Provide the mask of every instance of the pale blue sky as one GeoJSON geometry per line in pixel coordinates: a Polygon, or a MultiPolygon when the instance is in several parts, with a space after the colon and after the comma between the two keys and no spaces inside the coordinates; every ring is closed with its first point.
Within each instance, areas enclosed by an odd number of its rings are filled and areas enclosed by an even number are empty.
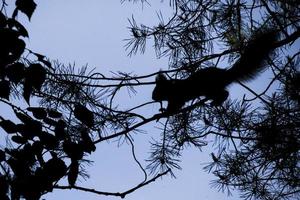
{"type": "MultiPolygon", "coordinates": [[[[86,1],[72,0],[56,0],[46,1],[38,0],[37,8],[33,15],[30,24],[22,20],[28,29],[30,38],[27,42],[29,48],[34,51],[45,55],[52,59],[57,59],[64,63],[75,62],[79,67],[88,63],[90,67],[107,74],[111,71],[118,71],[134,72],[138,74],[147,74],[167,67],[167,59],[157,59],[150,42],[146,54],[128,57],[124,47],[125,43],[123,39],[128,38],[130,33],[126,27],[130,24],[127,19],[134,15],[138,22],[146,24],[156,24],[157,20],[156,11],[160,8],[167,17],[169,12],[168,1],[161,3],[157,1],[150,6],[146,5],[127,3],[121,4],[119,0],[112,1],[106,0],[90,0],[86,1]]],[[[213,150],[209,147],[204,147],[203,152],[193,149],[189,149],[182,155],[182,171],[175,171],[177,179],[166,177],[159,179],[154,183],[126,196],[126,200],[151,200],[155,199],[190,200],[240,199],[236,197],[230,197],[210,187],[209,182],[215,178],[202,170],[203,164],[210,160],[209,154],[213,150]]],[[[86,168],[91,176],[87,181],[81,180],[78,184],[96,189],[96,190],[112,192],[124,191],[137,184],[143,179],[143,175],[134,162],[130,153],[130,147],[126,144],[119,147],[115,140],[108,143],[98,144],[96,153],[91,156],[91,160],[96,161],[93,165],[86,168]]],[[[48,200],[69,199],[75,200],[118,199],[117,197],[106,197],[82,192],[63,190],[54,190],[54,192],[43,197],[48,200]]],[[[153,127],[157,124],[153,123],[145,127],[149,134],[136,135],[135,140],[138,158],[142,161],[146,158],[150,148],[148,141],[159,134],[158,130],[153,127]]],[[[150,100],[152,87],[148,87],[146,90],[140,91],[132,98],[119,103],[134,103],[150,100]]],[[[151,115],[159,109],[155,106],[150,106],[144,112],[151,115]]]]}

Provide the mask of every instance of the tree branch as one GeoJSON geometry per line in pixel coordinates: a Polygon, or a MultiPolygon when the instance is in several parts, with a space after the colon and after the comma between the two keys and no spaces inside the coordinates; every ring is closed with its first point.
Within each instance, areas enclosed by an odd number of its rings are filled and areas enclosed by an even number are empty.
{"type": "Polygon", "coordinates": [[[93,194],[108,196],[115,196],[123,198],[125,198],[125,196],[137,190],[138,189],[143,187],[151,183],[152,182],[157,181],[155,180],[165,175],[171,171],[171,169],[169,169],[164,172],[157,175],[151,179],[147,181],[145,181],[130,189],[126,191],[122,192],[106,192],[93,189],[77,186],[60,186],[58,185],[54,186],[54,189],[74,189],[86,192],[95,193],[93,194]]]}

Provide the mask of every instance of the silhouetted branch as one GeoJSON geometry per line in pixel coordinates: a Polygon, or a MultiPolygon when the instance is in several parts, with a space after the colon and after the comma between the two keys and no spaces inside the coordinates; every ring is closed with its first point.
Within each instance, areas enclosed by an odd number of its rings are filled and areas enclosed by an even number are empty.
{"type": "Polygon", "coordinates": [[[123,198],[125,198],[125,196],[135,191],[140,188],[145,186],[155,181],[159,178],[165,175],[171,171],[169,168],[168,170],[164,172],[157,175],[151,179],[144,181],[140,184],[126,191],[122,192],[115,192],[117,193],[111,192],[107,192],[99,191],[94,189],[86,188],[78,186],[72,186],[74,187],[68,186],[57,186],[59,185],[54,186],[54,189],[74,189],[86,192],[95,193],[93,194],[108,196],[117,196],[123,198]]]}

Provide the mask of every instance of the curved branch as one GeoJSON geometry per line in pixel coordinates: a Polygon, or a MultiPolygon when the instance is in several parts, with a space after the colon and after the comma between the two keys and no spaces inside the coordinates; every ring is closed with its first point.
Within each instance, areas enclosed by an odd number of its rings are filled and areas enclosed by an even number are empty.
{"type": "Polygon", "coordinates": [[[171,169],[169,169],[164,172],[157,175],[151,179],[140,184],[126,191],[122,192],[107,192],[96,190],[94,189],[77,186],[61,186],[57,185],[52,188],[57,189],[74,189],[86,192],[95,193],[93,194],[108,196],[115,196],[123,198],[127,195],[137,190],[138,189],[143,187],[151,183],[152,182],[157,181],[155,180],[165,175],[171,171],[171,169]]]}

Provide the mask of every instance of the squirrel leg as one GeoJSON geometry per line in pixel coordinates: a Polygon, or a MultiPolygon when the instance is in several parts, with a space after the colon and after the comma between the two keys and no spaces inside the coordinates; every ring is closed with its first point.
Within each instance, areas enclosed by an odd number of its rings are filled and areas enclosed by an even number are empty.
{"type": "Polygon", "coordinates": [[[160,103],[160,107],[159,111],[161,112],[165,112],[167,110],[164,108],[163,107],[162,101],[158,102],[160,103]]]}
{"type": "Polygon", "coordinates": [[[169,99],[167,109],[166,111],[170,113],[175,113],[181,109],[181,107],[185,106],[184,105],[184,101],[183,101],[176,99],[176,100],[174,99],[170,101],[169,99]]]}
{"type": "Polygon", "coordinates": [[[212,100],[211,105],[214,106],[220,106],[228,97],[229,96],[229,92],[225,90],[220,90],[222,91],[219,91],[212,96],[211,98],[212,100]]]}

